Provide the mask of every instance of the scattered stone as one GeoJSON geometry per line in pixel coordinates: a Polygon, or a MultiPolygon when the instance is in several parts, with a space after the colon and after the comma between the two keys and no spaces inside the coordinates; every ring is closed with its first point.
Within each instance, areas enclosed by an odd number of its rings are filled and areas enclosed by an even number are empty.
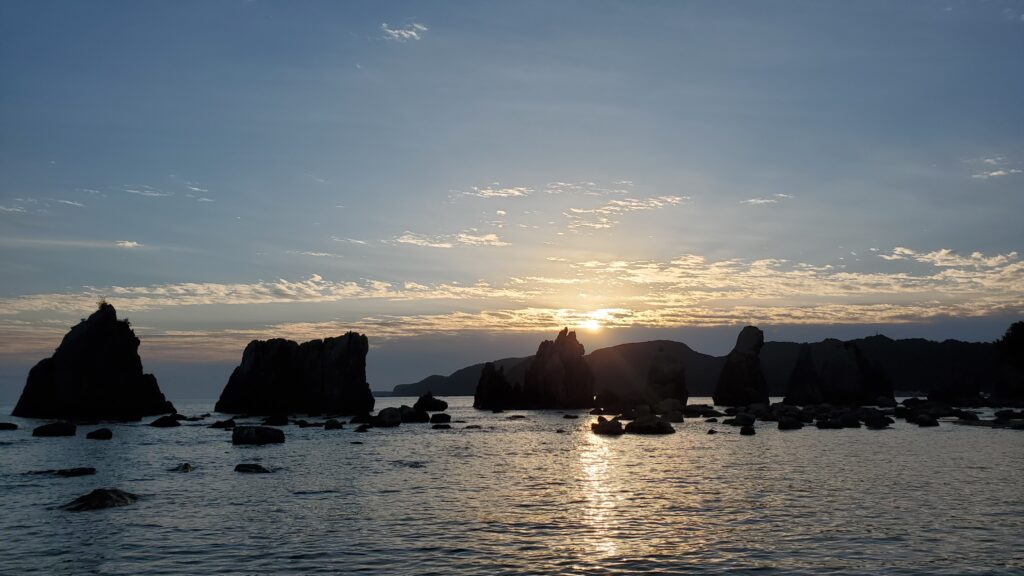
{"type": "Polygon", "coordinates": [[[111,440],[113,435],[112,432],[109,428],[100,428],[89,432],[86,436],[87,439],[104,440],[111,440]]]}
{"type": "Polygon", "coordinates": [[[709,429],[707,432],[707,434],[711,435],[712,434],[717,434],[717,431],[714,429],[709,429]]]}
{"type": "Polygon", "coordinates": [[[183,463],[175,467],[167,470],[169,471],[174,472],[189,473],[194,469],[190,463],[183,463]]]}
{"type": "Polygon", "coordinates": [[[630,434],[657,435],[674,433],[675,430],[668,421],[654,415],[646,415],[639,417],[626,425],[624,431],[630,434]]]}
{"type": "Polygon", "coordinates": [[[328,419],[323,425],[324,430],[337,430],[344,429],[344,424],[336,419],[328,419]]]}
{"type": "Polygon", "coordinates": [[[402,405],[399,409],[402,423],[426,423],[430,422],[430,416],[427,412],[410,407],[406,405],[402,405]]]}
{"type": "Polygon", "coordinates": [[[68,422],[55,422],[47,424],[34,428],[32,435],[35,437],[48,437],[75,436],[77,430],[75,424],[68,422]]]}
{"type": "Polygon", "coordinates": [[[236,465],[234,471],[241,473],[271,473],[272,471],[264,467],[259,464],[253,463],[243,463],[236,465]]]}
{"type": "Polygon", "coordinates": [[[740,434],[746,436],[750,436],[755,435],[755,431],[754,427],[750,425],[747,425],[740,428],[740,434]]]}
{"type": "Polygon", "coordinates": [[[472,429],[481,429],[481,425],[477,425],[473,424],[475,425],[468,425],[463,428],[467,430],[472,429]]]}
{"type": "Polygon", "coordinates": [[[430,422],[436,424],[451,423],[451,415],[444,413],[436,413],[431,415],[430,422]]]}
{"type": "Polygon", "coordinates": [[[791,417],[786,417],[784,416],[778,420],[778,430],[798,430],[803,428],[805,426],[801,420],[791,417]]]}
{"type": "Polygon", "coordinates": [[[236,427],[235,419],[230,418],[222,421],[217,421],[210,425],[210,428],[219,429],[228,429],[236,427]]]}
{"type": "Polygon", "coordinates": [[[596,422],[591,424],[591,429],[593,433],[601,435],[621,435],[625,433],[620,420],[616,419],[608,420],[603,416],[599,416],[596,422]]]}
{"type": "Polygon", "coordinates": [[[4,422],[0,422],[0,431],[4,431],[17,430],[18,428],[17,424],[4,422]]]}
{"type": "Polygon", "coordinates": [[[285,439],[284,432],[276,428],[261,426],[236,426],[233,431],[232,438],[232,443],[236,445],[261,445],[275,443],[284,443],[285,439]]]}
{"type": "Polygon", "coordinates": [[[389,407],[380,410],[373,420],[373,425],[379,427],[392,427],[399,426],[402,422],[402,414],[398,408],[389,407]]]}
{"type": "Polygon", "coordinates": [[[357,445],[361,445],[364,443],[360,441],[351,441],[350,444],[357,445]]]}
{"type": "Polygon", "coordinates": [[[524,415],[520,415],[516,414],[518,415],[513,415],[506,417],[506,420],[511,420],[509,421],[516,420],[522,420],[528,418],[524,415]]]}
{"type": "Polygon", "coordinates": [[[160,417],[149,424],[150,426],[155,427],[176,427],[181,425],[179,419],[175,417],[177,415],[166,415],[160,417]]]}
{"type": "Polygon", "coordinates": [[[100,488],[78,498],[62,507],[66,510],[75,512],[123,506],[131,504],[138,500],[138,496],[116,488],[100,488]]]}

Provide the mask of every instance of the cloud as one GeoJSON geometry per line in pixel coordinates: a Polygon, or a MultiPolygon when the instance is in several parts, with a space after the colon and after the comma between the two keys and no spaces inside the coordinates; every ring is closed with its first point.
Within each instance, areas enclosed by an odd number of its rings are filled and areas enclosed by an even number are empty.
{"type": "Polygon", "coordinates": [[[115,244],[117,247],[130,249],[143,247],[143,245],[135,241],[120,240],[115,242],[115,244]]]}
{"type": "Polygon", "coordinates": [[[143,186],[126,187],[122,189],[124,192],[145,197],[165,197],[172,196],[174,192],[165,192],[152,187],[143,185],[143,186]]]}
{"type": "Polygon", "coordinates": [[[342,242],[355,244],[362,245],[366,245],[367,243],[366,241],[350,238],[344,238],[336,236],[332,236],[330,240],[337,242],[342,242]]]}
{"type": "Polygon", "coordinates": [[[24,213],[27,211],[23,207],[15,206],[6,206],[0,205],[0,212],[11,213],[24,213]]]}
{"type": "Polygon", "coordinates": [[[501,187],[500,183],[493,183],[492,185],[483,187],[471,187],[470,191],[463,192],[462,194],[482,198],[504,198],[523,197],[532,194],[534,190],[528,187],[501,187]]]}
{"type": "Polygon", "coordinates": [[[761,205],[776,204],[782,201],[793,199],[793,195],[779,193],[769,197],[758,197],[742,200],[740,202],[741,204],[756,205],[761,205]]]}
{"type": "Polygon", "coordinates": [[[428,27],[420,23],[413,23],[404,27],[392,28],[386,23],[381,23],[382,36],[387,40],[404,43],[410,40],[421,40],[424,32],[429,31],[428,27]]]}
{"type": "Polygon", "coordinates": [[[654,210],[681,204],[691,199],[685,196],[661,196],[643,199],[629,198],[612,200],[596,208],[571,208],[562,214],[569,219],[569,230],[590,229],[605,229],[615,227],[619,222],[613,218],[629,212],[654,210]]]}
{"type": "Polygon", "coordinates": [[[444,237],[431,237],[426,235],[413,233],[407,231],[403,234],[395,238],[394,242],[432,248],[452,248],[453,244],[449,241],[444,239],[444,237]]]}
{"type": "Polygon", "coordinates": [[[74,201],[59,199],[54,199],[51,201],[61,204],[77,207],[84,207],[86,206],[82,203],[74,201]]]}
{"type": "Polygon", "coordinates": [[[497,235],[492,233],[476,235],[463,232],[456,235],[456,241],[461,244],[473,246],[508,246],[510,244],[501,240],[497,235]]]}
{"type": "Polygon", "coordinates": [[[284,252],[287,254],[313,257],[336,258],[344,258],[343,255],[332,253],[326,252],[304,251],[300,251],[288,250],[284,252]]]}
{"type": "Polygon", "coordinates": [[[1008,176],[1012,174],[1019,174],[1023,172],[1021,169],[999,169],[997,170],[980,172],[972,175],[971,178],[985,180],[991,178],[995,178],[1008,176]]]}

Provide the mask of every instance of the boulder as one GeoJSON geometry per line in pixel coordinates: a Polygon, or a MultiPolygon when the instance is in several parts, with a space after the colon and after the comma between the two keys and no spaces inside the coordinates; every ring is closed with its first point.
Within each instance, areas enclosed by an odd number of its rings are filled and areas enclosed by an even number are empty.
{"type": "Polygon", "coordinates": [[[805,343],[800,345],[797,361],[789,377],[784,403],[804,406],[822,403],[821,377],[814,363],[811,346],[805,343]]]}
{"type": "Polygon", "coordinates": [[[235,414],[328,413],[345,415],[360,414],[373,411],[374,399],[366,379],[366,357],[369,347],[366,336],[350,332],[342,336],[311,341],[300,344],[285,339],[255,340],[248,344],[243,354],[241,364],[233,371],[216,405],[216,411],[235,414]]]}
{"type": "Polygon", "coordinates": [[[5,422],[0,422],[0,431],[10,431],[17,430],[18,428],[17,424],[5,422]]]}
{"type": "Polygon", "coordinates": [[[428,391],[427,393],[419,397],[413,407],[414,409],[425,412],[442,412],[448,409],[448,403],[445,401],[434,397],[432,392],[428,391]]]}
{"type": "Polygon", "coordinates": [[[48,437],[71,436],[75,436],[77,429],[75,424],[68,422],[55,422],[47,424],[34,428],[32,435],[36,437],[48,437]]]}
{"type": "Polygon", "coordinates": [[[236,425],[234,418],[221,421],[217,421],[210,425],[210,428],[219,429],[227,429],[234,428],[236,425]]]}
{"type": "Polygon", "coordinates": [[[625,431],[621,423],[618,419],[608,420],[602,416],[598,416],[597,422],[591,424],[591,429],[594,434],[603,435],[622,435],[625,431]]]}
{"type": "Polygon", "coordinates": [[[344,429],[344,424],[336,419],[328,419],[323,425],[324,430],[337,430],[344,429]]]}
{"type": "Polygon", "coordinates": [[[632,434],[657,435],[674,433],[675,430],[668,421],[653,415],[645,415],[637,418],[625,426],[625,433],[632,434]]]}
{"type": "Polygon", "coordinates": [[[436,413],[430,416],[430,422],[435,424],[448,423],[451,421],[451,415],[444,413],[436,413]]]}
{"type": "Polygon", "coordinates": [[[167,470],[173,472],[189,473],[194,469],[190,463],[182,463],[175,467],[167,470]]]}
{"type": "Polygon", "coordinates": [[[138,500],[138,496],[116,488],[100,488],[78,498],[63,506],[65,510],[77,512],[123,506],[131,504],[138,500]]]}
{"type": "Polygon", "coordinates": [[[716,405],[725,406],[738,406],[759,403],[767,404],[769,400],[766,382],[761,369],[759,354],[764,342],[763,332],[754,326],[747,326],[739,334],[736,344],[727,357],[714,391],[713,398],[716,405]]]}
{"type": "Polygon", "coordinates": [[[423,411],[410,407],[406,405],[402,405],[399,409],[402,423],[425,423],[430,422],[430,415],[423,411]]]}
{"type": "Polygon", "coordinates": [[[778,430],[797,430],[803,428],[804,424],[801,420],[790,416],[784,416],[778,419],[778,430]]]}
{"type": "Polygon", "coordinates": [[[740,430],[740,434],[746,436],[751,436],[756,434],[755,430],[753,426],[743,426],[740,430]]]}
{"type": "Polygon", "coordinates": [[[264,467],[259,464],[253,463],[242,463],[237,465],[234,470],[240,473],[255,473],[259,474],[266,473],[271,473],[272,471],[264,467]]]}
{"type": "Polygon", "coordinates": [[[232,436],[232,443],[236,445],[260,445],[286,442],[284,432],[276,428],[263,426],[236,426],[233,431],[232,436]]]}
{"type": "Polygon", "coordinates": [[[360,433],[366,433],[371,426],[368,424],[360,424],[355,430],[355,432],[360,433]]]}
{"type": "Polygon", "coordinates": [[[127,320],[118,320],[114,307],[102,301],[97,311],[67,332],[53,356],[42,360],[31,369],[25,387],[13,412],[15,416],[37,418],[96,418],[122,420],[133,420],[143,416],[174,412],[174,407],[162,394],[153,375],[144,373],[138,352],[139,342],[127,320]]]}
{"type": "Polygon", "coordinates": [[[179,419],[175,418],[175,415],[166,415],[158,418],[149,424],[150,426],[155,427],[176,427],[181,425],[179,419]]]}
{"type": "Polygon", "coordinates": [[[108,440],[112,439],[112,431],[108,428],[100,428],[89,432],[86,436],[87,439],[102,440],[108,440]]]}
{"type": "Polygon", "coordinates": [[[402,422],[402,414],[398,408],[391,407],[380,410],[374,418],[373,425],[379,427],[392,427],[399,426],[402,422]]]}

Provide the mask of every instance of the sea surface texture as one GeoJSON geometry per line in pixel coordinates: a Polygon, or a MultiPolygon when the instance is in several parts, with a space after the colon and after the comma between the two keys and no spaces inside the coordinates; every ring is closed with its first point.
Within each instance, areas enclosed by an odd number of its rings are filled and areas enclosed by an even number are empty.
{"type": "MultiPolygon", "coordinates": [[[[772,422],[757,422],[755,437],[741,436],[736,428],[693,419],[677,425],[674,435],[602,437],[588,431],[592,417],[580,410],[575,421],[556,411],[482,412],[471,408],[472,398],[449,398],[452,430],[434,430],[426,423],[360,432],[286,426],[286,443],[261,447],[232,446],[229,431],[207,428],[219,415],[175,428],[154,428],[142,423],[108,425],[115,435],[111,441],[86,440],[85,434],[99,426],[81,426],[74,438],[32,438],[31,429],[43,421],[0,417],[21,427],[0,434],[0,574],[501,574],[631,574],[648,571],[674,574],[737,574],[1024,574],[1024,432],[961,426],[945,421],[937,428],[922,428],[899,421],[889,430],[778,430],[772,422]],[[139,495],[140,501],[125,507],[74,513],[59,507],[97,487],[117,487],[139,495]],[[81,466],[96,467],[96,475],[67,478],[25,474],[32,471],[81,466]],[[235,465],[251,461],[273,470],[270,474],[237,474],[235,465]],[[186,461],[195,468],[190,474],[168,470],[186,461]]],[[[212,411],[213,401],[175,404],[186,416],[212,411]]],[[[413,403],[413,398],[379,398],[377,408],[413,403]]]]}

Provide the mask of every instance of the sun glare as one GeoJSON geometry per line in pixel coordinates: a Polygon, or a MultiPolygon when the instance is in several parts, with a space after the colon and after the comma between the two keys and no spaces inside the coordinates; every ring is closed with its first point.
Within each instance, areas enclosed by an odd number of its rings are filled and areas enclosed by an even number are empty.
{"type": "Polygon", "coordinates": [[[589,319],[580,323],[580,327],[589,331],[593,332],[597,332],[601,330],[602,326],[600,322],[596,319],[589,319]]]}

